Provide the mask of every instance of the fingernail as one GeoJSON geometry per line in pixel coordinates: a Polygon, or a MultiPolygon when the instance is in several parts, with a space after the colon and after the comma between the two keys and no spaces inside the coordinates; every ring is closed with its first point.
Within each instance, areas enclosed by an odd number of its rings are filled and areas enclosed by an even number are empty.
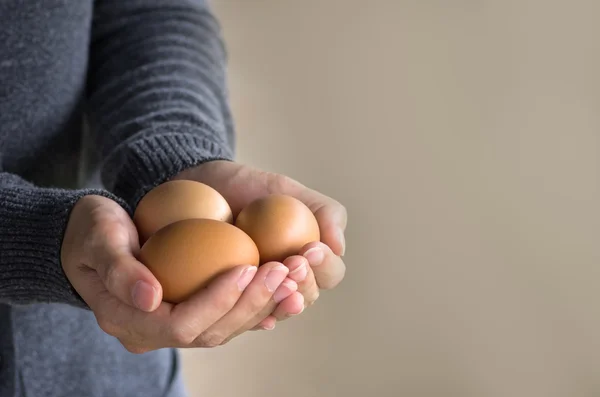
{"type": "Polygon", "coordinates": [[[278,288],[273,295],[273,299],[275,303],[279,303],[291,295],[291,293],[297,290],[298,286],[296,282],[287,278],[286,280],[281,283],[281,286],[284,286],[288,288],[278,288]]]}
{"type": "Polygon", "coordinates": [[[246,287],[247,287],[254,277],[257,271],[257,267],[255,266],[250,266],[245,269],[244,269],[239,278],[238,283],[238,287],[240,291],[244,291],[246,287]]]}
{"type": "Polygon", "coordinates": [[[311,266],[316,266],[320,265],[323,261],[325,255],[322,249],[318,247],[316,247],[309,249],[304,255],[304,256],[308,261],[311,266]]]}
{"type": "Polygon", "coordinates": [[[156,290],[153,286],[146,282],[141,280],[136,283],[132,291],[132,299],[135,306],[141,310],[146,311],[151,311],[155,304],[156,295],[156,290]]]}
{"type": "Polygon", "coordinates": [[[340,256],[344,256],[345,254],[346,246],[345,235],[343,231],[341,229],[339,232],[339,237],[341,245],[341,252],[340,256]]]}
{"type": "Polygon", "coordinates": [[[263,326],[262,329],[267,331],[271,331],[272,330],[275,328],[275,324],[268,326],[263,326]]]}
{"type": "Polygon", "coordinates": [[[282,264],[280,264],[269,271],[265,279],[265,284],[270,293],[271,292],[275,291],[279,286],[287,275],[290,270],[282,264]]]}
{"type": "Polygon", "coordinates": [[[293,276],[295,280],[300,282],[305,280],[307,276],[308,270],[307,265],[306,267],[306,263],[303,259],[300,263],[296,268],[290,270],[289,276],[293,276]]]}

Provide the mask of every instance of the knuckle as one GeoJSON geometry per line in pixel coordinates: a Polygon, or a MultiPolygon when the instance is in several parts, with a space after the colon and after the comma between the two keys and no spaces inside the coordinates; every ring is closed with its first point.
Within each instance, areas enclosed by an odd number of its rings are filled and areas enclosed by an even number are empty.
{"type": "Polygon", "coordinates": [[[129,239],[129,231],[123,227],[119,227],[117,222],[105,220],[98,220],[98,222],[94,224],[84,241],[84,252],[85,252],[91,255],[106,247],[113,247],[121,245],[129,239]]]}
{"type": "Polygon", "coordinates": [[[119,335],[120,327],[119,327],[113,322],[109,319],[104,317],[99,317],[101,318],[97,318],[97,321],[98,325],[102,331],[111,336],[115,337],[119,335]]]}
{"type": "Polygon", "coordinates": [[[129,352],[133,354],[143,354],[149,352],[151,349],[141,346],[133,344],[121,342],[125,349],[129,352]]]}
{"type": "Polygon", "coordinates": [[[128,230],[119,224],[115,222],[110,223],[102,224],[99,232],[102,237],[102,239],[108,247],[115,247],[123,244],[129,240],[128,230]]]}
{"type": "Polygon", "coordinates": [[[216,333],[212,332],[204,332],[197,338],[197,342],[201,347],[208,348],[213,348],[223,345],[226,340],[226,338],[216,333]]]}
{"type": "Polygon", "coordinates": [[[102,233],[98,231],[99,226],[95,226],[87,235],[83,241],[83,252],[88,256],[93,256],[96,251],[102,246],[104,237],[102,233]]]}
{"type": "Polygon", "coordinates": [[[175,327],[171,329],[170,334],[172,340],[178,345],[183,345],[187,346],[194,342],[196,338],[196,335],[191,328],[186,326],[180,327],[175,327]]]}
{"type": "Polygon", "coordinates": [[[235,338],[240,335],[240,333],[236,333],[224,339],[220,344],[220,346],[224,346],[225,345],[231,341],[235,338]]]}
{"type": "Polygon", "coordinates": [[[248,301],[244,303],[246,313],[251,314],[255,314],[260,312],[264,310],[269,303],[269,299],[272,303],[274,300],[273,295],[264,297],[262,294],[256,294],[252,299],[248,299],[248,301]]]}
{"type": "Polygon", "coordinates": [[[341,283],[345,276],[346,270],[346,266],[342,263],[341,263],[333,274],[330,274],[325,277],[320,277],[317,279],[317,283],[320,289],[325,290],[330,290],[335,288],[341,283]]]}
{"type": "Polygon", "coordinates": [[[347,269],[345,265],[342,265],[339,272],[338,276],[334,281],[334,283],[330,289],[333,288],[337,287],[344,279],[346,274],[346,271],[347,269]]]}
{"type": "Polygon", "coordinates": [[[275,193],[289,192],[294,191],[297,186],[297,182],[291,178],[287,176],[279,174],[269,172],[265,172],[265,176],[267,183],[267,188],[270,194],[275,193]]]}
{"type": "Polygon", "coordinates": [[[134,329],[134,327],[130,326],[130,322],[124,319],[120,319],[122,320],[114,322],[118,328],[120,336],[124,336],[131,340],[140,341],[145,339],[145,335],[142,334],[134,329]]]}
{"type": "MultiPolygon", "coordinates": [[[[239,302],[243,305],[244,312],[248,314],[256,314],[264,310],[268,305],[274,301],[274,293],[269,292],[265,287],[264,290],[258,291],[248,291],[253,293],[248,295],[243,302],[239,302]]],[[[278,291],[282,290],[280,286],[277,290],[278,291]]]]}
{"type": "Polygon", "coordinates": [[[336,288],[341,282],[343,278],[343,276],[339,276],[334,278],[329,278],[319,283],[319,287],[324,290],[330,290],[336,288]]]}
{"type": "Polygon", "coordinates": [[[311,306],[319,299],[320,295],[320,293],[318,289],[315,289],[307,294],[307,296],[305,296],[305,305],[306,307],[311,306]]]}
{"type": "Polygon", "coordinates": [[[238,297],[233,294],[222,294],[224,295],[215,299],[213,303],[213,307],[217,312],[225,314],[231,310],[234,306],[237,301],[238,297]]]}
{"type": "Polygon", "coordinates": [[[119,276],[121,272],[121,265],[117,262],[113,262],[115,263],[108,264],[105,269],[103,273],[103,280],[106,287],[108,291],[114,291],[117,284],[118,284],[119,276]]]}

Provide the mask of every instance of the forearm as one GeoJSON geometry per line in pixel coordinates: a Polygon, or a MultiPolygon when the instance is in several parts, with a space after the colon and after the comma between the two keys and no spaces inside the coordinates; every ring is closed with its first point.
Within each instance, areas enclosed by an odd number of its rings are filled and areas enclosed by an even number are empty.
{"type": "Polygon", "coordinates": [[[106,192],[93,190],[68,190],[43,188],[37,187],[15,175],[0,171],[0,302],[14,304],[47,303],[66,303],[82,307],[82,302],[62,271],[60,256],[63,235],[67,224],[70,211],[77,200],[87,194],[101,194],[116,199],[106,192]]]}
{"type": "Polygon", "coordinates": [[[233,158],[233,125],[227,101],[225,69],[226,57],[218,24],[203,0],[98,0],[96,4],[92,38],[88,91],[89,97],[89,113],[96,145],[104,161],[102,176],[106,187],[134,207],[146,191],[182,170],[209,160],[233,158]]]}

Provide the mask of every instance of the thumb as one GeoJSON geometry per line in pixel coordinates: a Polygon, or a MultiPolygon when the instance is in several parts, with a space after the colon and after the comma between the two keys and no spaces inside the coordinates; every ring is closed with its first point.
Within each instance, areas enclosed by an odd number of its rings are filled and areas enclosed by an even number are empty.
{"type": "Polygon", "coordinates": [[[146,312],[154,311],[160,304],[162,300],[162,289],[160,284],[148,268],[136,259],[128,250],[111,247],[106,247],[97,255],[95,255],[95,263],[92,267],[96,270],[102,281],[109,293],[118,298],[122,302],[146,312]]]}

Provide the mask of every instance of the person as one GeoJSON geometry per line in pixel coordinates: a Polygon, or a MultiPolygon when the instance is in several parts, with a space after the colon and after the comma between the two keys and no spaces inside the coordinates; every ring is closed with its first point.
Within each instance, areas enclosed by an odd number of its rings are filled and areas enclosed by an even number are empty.
{"type": "Polygon", "coordinates": [[[187,392],[182,379],[178,348],[217,347],[250,330],[271,329],[280,321],[300,313],[317,300],[320,290],[334,288],[344,277],[346,210],[340,203],[287,177],[235,162],[235,128],[228,102],[226,78],[227,55],[219,22],[205,0],[4,0],[0,6],[0,396],[92,397],[101,396],[184,396],[187,392]],[[273,193],[291,194],[306,203],[318,219],[322,237],[282,263],[269,263],[257,269],[242,264],[222,275],[187,301],[174,305],[163,302],[160,283],[136,257],[139,247],[137,233],[131,219],[138,202],[151,188],[171,179],[193,179],[214,187],[228,200],[234,213],[256,198],[273,193]],[[88,183],[95,171],[103,184],[88,183]]]}

